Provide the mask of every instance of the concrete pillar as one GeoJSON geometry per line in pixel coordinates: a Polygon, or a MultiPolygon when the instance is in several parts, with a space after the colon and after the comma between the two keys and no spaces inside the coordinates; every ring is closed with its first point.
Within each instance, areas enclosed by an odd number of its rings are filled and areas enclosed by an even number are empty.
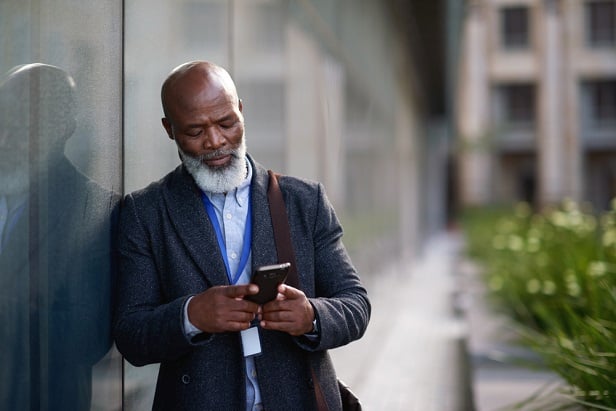
{"type": "Polygon", "coordinates": [[[291,175],[296,175],[312,179],[319,180],[319,141],[318,137],[323,131],[321,111],[319,106],[318,79],[314,68],[320,66],[320,59],[318,47],[312,39],[294,25],[288,24],[286,32],[286,61],[287,71],[285,105],[286,126],[285,167],[286,172],[291,175]]]}
{"type": "Polygon", "coordinates": [[[396,185],[398,194],[398,214],[400,228],[398,232],[399,236],[400,253],[403,258],[410,259],[417,253],[418,245],[418,236],[420,232],[420,202],[417,200],[423,197],[419,187],[420,165],[418,155],[421,144],[419,129],[416,116],[416,110],[403,93],[396,93],[397,102],[395,106],[396,114],[395,119],[396,123],[395,136],[395,151],[396,163],[398,168],[396,185]]]}
{"type": "Polygon", "coordinates": [[[325,184],[329,198],[336,208],[344,207],[345,192],[344,181],[344,173],[346,168],[343,142],[345,113],[344,96],[345,73],[341,65],[333,58],[322,53],[317,43],[297,26],[289,23],[286,34],[286,62],[287,72],[285,102],[286,129],[285,144],[285,171],[292,175],[296,175],[320,181],[325,184]]]}
{"type": "Polygon", "coordinates": [[[563,122],[566,145],[566,162],[565,166],[567,177],[565,183],[566,196],[575,201],[582,201],[584,189],[582,165],[583,157],[583,151],[581,147],[580,136],[581,125],[580,120],[580,99],[578,74],[575,69],[575,64],[579,59],[579,49],[577,44],[583,41],[584,20],[578,18],[583,12],[584,4],[576,0],[561,0],[561,9],[563,29],[563,74],[565,95],[563,99],[565,105],[563,122]]]}
{"type": "Polygon", "coordinates": [[[336,208],[344,208],[346,196],[345,185],[346,156],[344,143],[346,114],[345,109],[345,92],[344,87],[346,80],[345,69],[333,58],[323,54],[323,62],[319,72],[320,76],[319,86],[321,115],[323,119],[323,132],[318,136],[320,153],[318,155],[320,171],[319,179],[326,185],[329,198],[336,208]]]}
{"type": "Polygon", "coordinates": [[[539,206],[543,206],[560,202],[565,196],[566,178],[565,156],[567,140],[564,133],[565,128],[563,125],[565,114],[563,101],[565,96],[565,88],[563,82],[563,76],[562,19],[560,7],[560,0],[544,0],[542,13],[543,23],[537,26],[543,28],[543,32],[539,37],[541,43],[538,52],[542,59],[539,86],[539,124],[537,140],[538,146],[538,176],[539,180],[538,189],[539,206]]]}
{"type": "Polygon", "coordinates": [[[460,200],[463,205],[477,205],[489,203],[491,197],[491,186],[490,173],[491,163],[489,146],[487,141],[489,128],[489,92],[487,46],[487,21],[484,8],[480,1],[472,1],[468,6],[464,26],[460,84],[457,107],[458,111],[457,126],[459,137],[459,174],[460,200]]]}

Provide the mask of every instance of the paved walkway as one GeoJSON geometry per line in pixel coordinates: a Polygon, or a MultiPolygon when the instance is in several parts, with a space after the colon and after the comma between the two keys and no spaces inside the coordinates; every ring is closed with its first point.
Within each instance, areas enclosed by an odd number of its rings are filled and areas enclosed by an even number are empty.
{"type": "Polygon", "coordinates": [[[460,257],[462,240],[458,234],[442,233],[428,242],[425,253],[413,262],[396,262],[380,273],[365,278],[373,306],[372,321],[364,338],[347,346],[330,351],[340,378],[347,382],[360,398],[366,410],[441,411],[494,411],[525,399],[546,383],[557,379],[552,375],[511,366],[499,359],[512,348],[502,340],[502,319],[495,316],[486,308],[481,285],[477,278],[477,270],[460,257]]]}
{"type": "Polygon", "coordinates": [[[458,247],[456,240],[446,234],[433,238],[426,248],[426,253],[416,262],[398,262],[383,272],[366,280],[373,307],[372,319],[366,335],[361,340],[331,352],[340,378],[346,381],[360,398],[367,410],[444,411],[473,410],[469,371],[466,360],[465,337],[467,333],[466,322],[457,314],[453,303],[456,290],[456,278],[452,274],[458,247]]]}

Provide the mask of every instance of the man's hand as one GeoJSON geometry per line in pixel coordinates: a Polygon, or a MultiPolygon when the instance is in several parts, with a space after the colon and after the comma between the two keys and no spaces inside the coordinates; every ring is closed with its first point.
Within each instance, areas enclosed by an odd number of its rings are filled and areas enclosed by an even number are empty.
{"type": "Polygon", "coordinates": [[[195,326],[204,332],[209,333],[231,332],[244,330],[250,328],[250,322],[255,318],[259,308],[258,304],[242,299],[246,295],[252,295],[258,293],[258,287],[252,283],[247,285],[221,286],[213,287],[193,297],[190,301],[188,307],[188,319],[195,326]]]}
{"type": "Polygon", "coordinates": [[[305,295],[302,291],[284,284],[278,287],[278,297],[274,300],[264,305],[261,309],[261,327],[265,329],[274,330],[285,332],[295,336],[299,336],[310,332],[313,328],[313,321],[315,317],[314,311],[312,306],[305,295]]]}

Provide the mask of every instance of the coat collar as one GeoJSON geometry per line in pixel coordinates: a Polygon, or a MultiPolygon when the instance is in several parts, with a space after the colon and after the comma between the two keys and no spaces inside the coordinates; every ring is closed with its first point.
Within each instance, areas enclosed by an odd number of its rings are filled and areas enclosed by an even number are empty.
{"type": "MultiPolygon", "coordinates": [[[[218,246],[215,232],[202,203],[200,191],[192,178],[182,164],[172,172],[163,189],[163,196],[169,216],[181,240],[192,258],[199,267],[205,277],[211,285],[222,285],[229,284],[223,259],[218,246]]],[[[253,224],[252,235],[252,268],[277,262],[273,233],[267,198],[267,188],[269,184],[267,170],[248,156],[250,162],[253,168],[253,174],[251,185],[252,219],[253,224]]]]}
{"type": "Polygon", "coordinates": [[[253,224],[252,237],[252,264],[253,268],[265,265],[273,264],[278,262],[267,195],[267,190],[269,186],[269,177],[266,169],[261,165],[253,161],[251,157],[248,157],[252,164],[254,173],[251,185],[252,217],[253,224]]]}

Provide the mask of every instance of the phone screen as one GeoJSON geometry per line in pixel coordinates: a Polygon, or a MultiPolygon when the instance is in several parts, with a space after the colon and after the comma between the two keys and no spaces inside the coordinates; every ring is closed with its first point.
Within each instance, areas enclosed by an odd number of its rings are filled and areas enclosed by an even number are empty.
{"type": "Polygon", "coordinates": [[[254,272],[251,282],[259,286],[259,290],[258,294],[246,296],[245,299],[262,305],[276,298],[278,286],[285,281],[290,265],[290,263],[284,263],[280,264],[277,264],[259,267],[254,272]]]}

